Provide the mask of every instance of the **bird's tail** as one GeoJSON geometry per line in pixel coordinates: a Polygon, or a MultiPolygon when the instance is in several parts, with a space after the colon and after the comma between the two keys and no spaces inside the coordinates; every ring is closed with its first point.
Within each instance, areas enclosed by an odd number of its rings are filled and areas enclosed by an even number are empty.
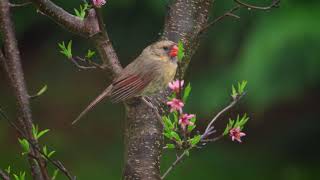
{"type": "Polygon", "coordinates": [[[105,98],[109,96],[110,96],[111,88],[112,90],[112,85],[109,86],[95,99],[82,111],[79,115],[72,123],[72,125],[73,125],[79,121],[84,115],[88,113],[91,109],[105,98]]]}

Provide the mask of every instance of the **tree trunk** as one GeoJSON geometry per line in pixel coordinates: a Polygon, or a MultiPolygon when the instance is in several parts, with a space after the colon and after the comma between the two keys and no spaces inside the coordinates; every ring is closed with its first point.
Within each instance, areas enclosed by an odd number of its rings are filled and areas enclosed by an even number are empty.
{"type": "MultiPolygon", "coordinates": [[[[125,165],[123,175],[123,179],[129,180],[138,179],[151,179],[157,180],[161,179],[160,168],[160,161],[163,147],[162,143],[163,139],[162,131],[163,129],[161,124],[152,108],[148,106],[140,100],[134,100],[131,102],[126,104],[126,109],[127,115],[125,131],[125,142],[126,146],[125,153],[125,165]]],[[[177,0],[170,4],[168,15],[166,18],[164,28],[163,39],[168,39],[177,42],[181,39],[185,46],[185,51],[186,55],[181,67],[181,73],[184,74],[192,56],[197,48],[200,40],[199,33],[207,24],[209,12],[212,6],[213,0],[177,0]]],[[[165,102],[166,100],[165,91],[156,95],[158,102],[165,102]]]]}

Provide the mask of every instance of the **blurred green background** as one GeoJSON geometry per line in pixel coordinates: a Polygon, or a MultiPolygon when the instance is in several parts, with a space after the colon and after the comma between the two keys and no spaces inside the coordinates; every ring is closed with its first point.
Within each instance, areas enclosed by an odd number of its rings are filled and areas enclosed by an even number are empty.
{"type": "MultiPolygon", "coordinates": [[[[213,27],[204,36],[200,47],[191,62],[186,79],[191,82],[193,89],[187,108],[189,112],[198,114],[199,131],[222,108],[230,101],[231,84],[241,80],[248,80],[248,93],[238,106],[220,119],[216,125],[218,131],[223,129],[229,117],[234,117],[239,113],[247,112],[252,117],[245,130],[247,134],[242,144],[235,143],[226,138],[203,148],[192,151],[190,156],[169,175],[167,179],[222,179],[226,180],[237,179],[255,180],[260,179],[295,180],[318,179],[320,170],[319,140],[320,130],[319,111],[320,91],[320,43],[319,2],[315,0],[302,1],[296,0],[283,0],[280,8],[264,12],[244,9],[236,13],[241,16],[240,20],[228,18],[213,27]]],[[[71,122],[85,106],[109,84],[107,74],[97,70],[79,71],[58,52],[57,42],[73,40],[73,53],[83,56],[88,48],[95,49],[87,41],[69,33],[35,10],[33,6],[13,9],[16,27],[28,88],[31,93],[40,89],[44,84],[48,84],[48,91],[41,97],[32,101],[34,119],[41,129],[50,128],[50,133],[41,139],[49,148],[57,151],[55,157],[63,162],[79,180],[92,179],[120,179],[123,161],[123,146],[124,108],[120,105],[112,105],[109,101],[99,105],[91,112],[74,128],[70,127],[71,122]]],[[[108,31],[122,64],[125,65],[135,58],[145,46],[158,39],[162,31],[168,0],[109,0],[103,10],[108,31]]],[[[27,162],[20,156],[21,151],[14,132],[5,121],[0,121],[0,166],[3,170],[10,164],[14,172],[27,169],[27,162]]],[[[15,117],[15,102],[4,73],[0,71],[0,104],[10,117],[15,117]]],[[[224,1],[215,1],[212,13],[212,19],[233,7],[232,0],[224,1]]],[[[53,1],[70,12],[82,2],[78,0],[66,1],[62,0],[53,1]]],[[[175,158],[174,153],[164,152],[162,167],[163,172],[175,158]]],[[[268,0],[253,1],[246,1],[258,4],[268,4],[268,0]]],[[[57,179],[65,179],[60,173],[57,179]]]]}

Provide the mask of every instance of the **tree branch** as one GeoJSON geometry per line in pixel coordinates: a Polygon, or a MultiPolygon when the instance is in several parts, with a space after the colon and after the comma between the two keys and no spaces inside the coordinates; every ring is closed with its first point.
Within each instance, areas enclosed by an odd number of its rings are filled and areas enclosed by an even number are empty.
{"type": "Polygon", "coordinates": [[[244,7],[246,7],[250,9],[263,10],[268,10],[278,6],[280,2],[280,0],[273,0],[273,2],[268,6],[257,6],[242,2],[243,1],[238,0],[234,0],[234,2],[244,7]]]}
{"type": "MultiPolygon", "coordinates": [[[[25,135],[30,139],[33,144],[38,145],[37,140],[33,137],[32,132],[32,117],[30,107],[29,99],[20,60],[20,56],[13,27],[10,16],[10,9],[8,0],[0,0],[0,31],[2,35],[4,42],[4,49],[5,55],[1,55],[5,64],[5,68],[7,71],[11,86],[13,87],[21,117],[20,125],[22,128],[25,135]]],[[[37,163],[31,158],[29,158],[29,162],[32,174],[35,180],[39,180],[41,179],[48,180],[50,179],[46,170],[44,161],[39,153],[33,148],[31,148],[30,154],[37,158],[37,163]]]]}
{"type": "Polygon", "coordinates": [[[31,0],[41,13],[49,17],[54,21],[73,33],[78,34],[85,37],[89,37],[99,32],[99,30],[97,22],[95,16],[95,14],[89,12],[89,15],[83,20],[78,17],[71,14],[66,11],[49,0],[31,0]]]}
{"type": "Polygon", "coordinates": [[[0,169],[0,178],[2,178],[4,180],[10,180],[10,177],[6,174],[8,173],[6,173],[0,169]]]}

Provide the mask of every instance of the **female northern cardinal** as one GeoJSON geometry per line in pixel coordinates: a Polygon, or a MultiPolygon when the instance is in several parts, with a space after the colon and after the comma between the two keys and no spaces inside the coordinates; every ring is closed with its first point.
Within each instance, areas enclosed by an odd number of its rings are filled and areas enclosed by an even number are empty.
{"type": "Polygon", "coordinates": [[[166,40],[162,40],[152,44],[145,48],[140,55],[135,60],[125,67],[118,77],[92,102],[88,106],[77,118],[72,124],[74,124],[84,115],[98,103],[106,97],[110,97],[112,102],[116,103],[122,101],[124,101],[133,97],[146,96],[152,95],[162,90],[167,87],[169,82],[172,81],[176,73],[177,65],[177,61],[178,47],[174,42],[166,40]]]}

